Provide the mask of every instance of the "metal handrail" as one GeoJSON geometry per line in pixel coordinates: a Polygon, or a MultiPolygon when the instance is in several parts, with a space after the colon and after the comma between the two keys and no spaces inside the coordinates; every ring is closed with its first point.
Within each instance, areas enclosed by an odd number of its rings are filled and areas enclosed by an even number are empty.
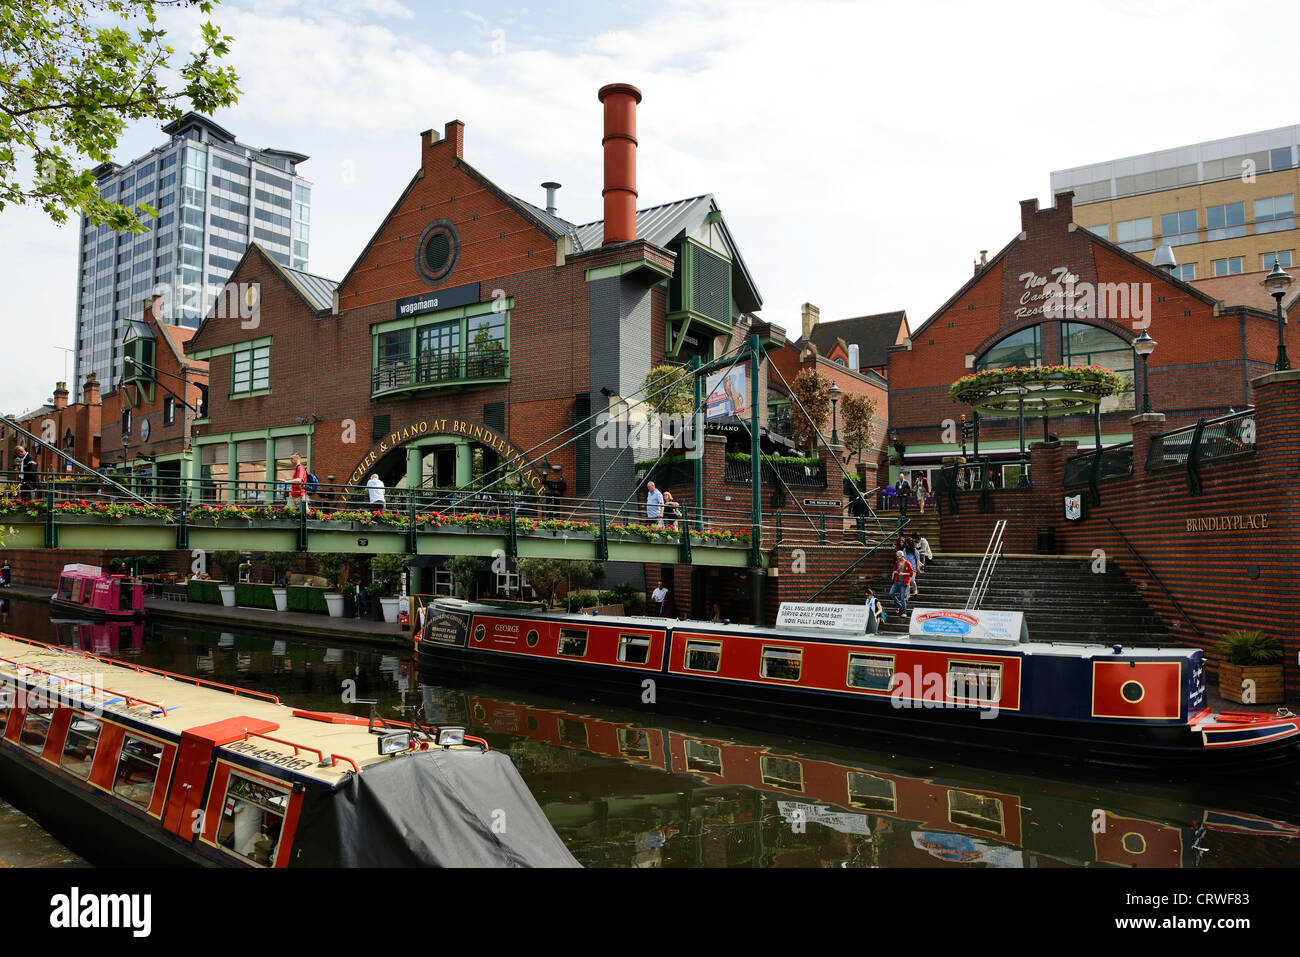
{"type": "Polygon", "coordinates": [[[1004,518],[996,522],[988,544],[982,556],[965,608],[967,610],[972,610],[977,608],[984,595],[1001,551],[1003,535],[1007,522],[1004,518]]]}
{"type": "Polygon", "coordinates": [[[1120,539],[1154,582],[1159,586],[1182,617],[1198,636],[1205,640],[1205,634],[1187,614],[1174,596],[1127,538],[1120,530],[1112,518],[1107,517],[1107,521],[1120,539]]]}

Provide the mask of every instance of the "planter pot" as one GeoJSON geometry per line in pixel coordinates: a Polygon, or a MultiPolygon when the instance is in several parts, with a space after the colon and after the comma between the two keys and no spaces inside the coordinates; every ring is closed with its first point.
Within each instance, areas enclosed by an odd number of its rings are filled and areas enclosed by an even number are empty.
{"type": "Polygon", "coordinates": [[[1219,686],[1221,696],[1227,701],[1244,704],[1284,703],[1283,667],[1281,663],[1253,666],[1243,666],[1224,661],[1219,668],[1219,686]]]}
{"type": "Polygon", "coordinates": [[[344,616],[344,596],[340,593],[325,593],[324,598],[329,616],[339,618],[344,616]]]}
{"type": "Polygon", "coordinates": [[[273,588],[272,593],[275,603],[276,610],[280,612],[287,611],[287,588],[273,588]]]}
{"type": "Polygon", "coordinates": [[[223,606],[228,607],[234,607],[236,604],[236,589],[234,584],[220,584],[218,587],[220,593],[223,606]]]}
{"type": "Polygon", "coordinates": [[[379,599],[382,609],[385,622],[392,624],[397,624],[402,599],[385,597],[379,599]]]}

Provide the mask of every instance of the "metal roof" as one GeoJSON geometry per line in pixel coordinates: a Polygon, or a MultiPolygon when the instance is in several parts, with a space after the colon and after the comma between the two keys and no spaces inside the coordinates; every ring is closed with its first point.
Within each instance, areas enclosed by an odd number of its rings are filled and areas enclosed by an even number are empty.
{"type": "Polygon", "coordinates": [[[575,225],[517,196],[512,195],[511,199],[525,208],[548,226],[558,235],[574,235],[575,225]]]}
{"type": "Polygon", "coordinates": [[[299,270],[286,267],[281,264],[280,268],[287,274],[300,289],[308,300],[318,311],[332,309],[333,303],[333,295],[339,283],[335,281],[299,270]]]}
{"type": "MultiPolygon", "coordinates": [[[[636,237],[660,246],[665,246],[683,230],[697,225],[708,213],[717,208],[710,193],[670,203],[638,210],[635,223],[636,237]]],[[[580,252],[598,249],[603,243],[603,219],[571,228],[575,239],[575,251],[580,252]]]]}

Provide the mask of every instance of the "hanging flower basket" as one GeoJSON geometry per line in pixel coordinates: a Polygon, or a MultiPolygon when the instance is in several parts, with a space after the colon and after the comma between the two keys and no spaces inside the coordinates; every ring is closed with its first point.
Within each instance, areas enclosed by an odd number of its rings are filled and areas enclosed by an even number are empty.
{"type": "Polygon", "coordinates": [[[1122,376],[1102,367],[1038,366],[979,371],[963,377],[950,385],[950,395],[956,401],[968,404],[976,411],[991,415],[1015,417],[1022,412],[1034,416],[1054,416],[1093,411],[1102,399],[1122,392],[1127,384],[1122,376]]]}

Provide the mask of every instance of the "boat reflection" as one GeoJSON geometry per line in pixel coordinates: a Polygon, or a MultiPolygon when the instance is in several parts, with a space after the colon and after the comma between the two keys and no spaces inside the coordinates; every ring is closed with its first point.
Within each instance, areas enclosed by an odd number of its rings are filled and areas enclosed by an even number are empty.
{"type": "Polygon", "coordinates": [[[78,650],[104,656],[130,658],[139,656],[144,651],[144,621],[92,621],[80,619],[63,619],[53,618],[49,620],[55,630],[55,643],[78,650]]]}
{"type": "Polygon", "coordinates": [[[960,865],[991,867],[1105,866],[1155,868],[1266,864],[1294,854],[1300,826],[1242,809],[1239,794],[1235,810],[1212,807],[1176,788],[1144,782],[1140,789],[1020,776],[986,769],[943,767],[922,775],[882,754],[864,753],[864,761],[795,752],[735,738],[743,732],[671,725],[647,726],[641,721],[597,716],[467,692],[421,685],[428,713],[457,714],[478,729],[612,761],[625,768],[673,774],[670,787],[658,776],[600,773],[595,797],[574,788],[573,767],[550,794],[547,770],[560,771],[563,761],[541,756],[527,746],[513,750],[553,825],[585,863],[611,863],[609,855],[641,867],[663,863],[786,866],[800,863],[908,867],[960,865]]]}

